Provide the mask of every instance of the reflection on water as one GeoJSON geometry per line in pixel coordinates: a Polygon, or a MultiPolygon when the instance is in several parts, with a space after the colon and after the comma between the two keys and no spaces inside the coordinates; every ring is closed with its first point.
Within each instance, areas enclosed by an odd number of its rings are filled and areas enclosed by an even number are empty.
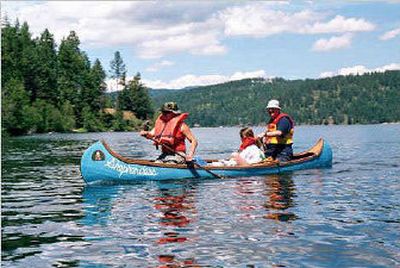
{"type": "MultiPolygon", "coordinates": [[[[83,151],[95,140],[105,138],[120,154],[153,159],[157,153],[150,144],[143,144],[136,133],[102,133],[70,135],[49,135],[9,140],[3,143],[2,172],[2,267],[322,267],[400,267],[400,248],[398,244],[398,225],[400,221],[400,168],[400,149],[399,126],[379,126],[379,136],[373,136],[375,126],[329,127],[299,127],[296,136],[296,147],[305,149],[320,136],[326,137],[331,143],[334,153],[334,165],[332,169],[299,171],[291,174],[240,178],[136,183],[121,185],[85,186],[79,171],[79,161],[83,151]]],[[[193,129],[201,142],[198,153],[205,158],[222,158],[236,147],[238,128],[224,129],[193,129]]]]}
{"type": "MultiPolygon", "coordinates": [[[[195,205],[195,187],[188,188],[185,184],[167,183],[158,183],[159,189],[158,196],[154,198],[154,208],[161,212],[158,214],[159,222],[162,230],[162,237],[158,238],[157,242],[159,245],[171,243],[183,243],[188,241],[188,233],[193,231],[193,225],[196,220],[197,216],[195,205]]],[[[182,267],[190,265],[192,268],[195,264],[195,258],[190,258],[180,259],[179,257],[173,254],[162,253],[158,255],[159,267],[182,267]]],[[[189,239],[195,240],[195,236],[189,239]]]]}
{"type": "Polygon", "coordinates": [[[293,199],[295,196],[295,186],[291,177],[291,175],[272,175],[268,176],[265,180],[266,185],[268,186],[267,191],[267,201],[265,206],[269,212],[264,216],[267,219],[272,219],[282,221],[291,221],[297,218],[295,214],[291,212],[287,212],[287,209],[295,205],[293,203],[293,199]]]}
{"type": "Polygon", "coordinates": [[[192,243],[196,240],[193,229],[197,216],[195,205],[195,185],[189,185],[179,182],[159,182],[151,183],[152,187],[151,200],[147,200],[149,206],[144,206],[129,199],[132,194],[141,194],[140,187],[149,187],[145,182],[133,185],[88,186],[83,190],[83,199],[84,215],[80,222],[84,228],[93,227],[87,236],[83,238],[92,247],[101,240],[111,239],[104,231],[109,230],[115,231],[117,224],[124,224],[124,234],[133,233],[142,233],[142,236],[135,239],[129,238],[133,242],[120,244],[124,254],[133,256],[137,259],[141,259],[160,267],[181,267],[189,265],[193,267],[196,262],[194,257],[182,257],[174,253],[176,248],[170,245],[188,242],[192,243]],[[129,205],[136,208],[129,219],[130,221],[135,220],[141,224],[121,222],[115,217],[116,213],[121,218],[128,219],[124,214],[128,211],[120,205],[129,205]]]}

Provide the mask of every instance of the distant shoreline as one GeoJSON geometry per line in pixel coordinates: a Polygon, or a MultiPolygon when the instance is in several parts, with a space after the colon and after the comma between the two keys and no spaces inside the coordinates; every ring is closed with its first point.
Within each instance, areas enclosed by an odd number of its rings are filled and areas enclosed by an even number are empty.
{"type": "MultiPolygon", "coordinates": [[[[61,134],[78,134],[101,133],[127,133],[131,132],[132,133],[136,133],[140,131],[140,129],[136,129],[138,130],[124,131],[111,131],[113,130],[105,131],[99,131],[95,132],[83,131],[60,132],[37,133],[32,133],[24,135],[13,136],[9,135],[2,135],[2,139],[9,138],[20,138],[34,136],[48,135],[61,134]]],[[[364,126],[377,125],[375,126],[382,125],[400,125],[400,122],[383,122],[385,123],[373,124],[347,124],[349,125],[341,124],[335,124],[325,125],[321,124],[317,125],[313,125],[303,124],[297,125],[297,127],[308,126],[324,126],[329,127],[350,126],[348,127],[355,126],[364,126]]],[[[208,127],[200,127],[202,126],[194,127],[190,127],[193,129],[211,129],[216,128],[214,129],[233,128],[241,128],[245,126],[243,125],[236,125],[234,126],[230,126],[208,127]]],[[[250,127],[257,128],[261,128],[266,126],[264,125],[247,125],[250,127]]]]}

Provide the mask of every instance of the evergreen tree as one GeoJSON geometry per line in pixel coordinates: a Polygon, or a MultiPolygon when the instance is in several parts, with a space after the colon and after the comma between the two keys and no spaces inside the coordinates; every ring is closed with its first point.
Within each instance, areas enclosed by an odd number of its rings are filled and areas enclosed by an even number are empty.
{"type": "Polygon", "coordinates": [[[133,80],[129,81],[128,85],[121,91],[118,97],[118,101],[120,109],[123,110],[131,111],[135,114],[137,118],[142,119],[148,119],[152,117],[154,112],[152,106],[152,102],[148,94],[148,91],[140,80],[141,80],[140,73],[137,73],[133,80]]]}
{"type": "Polygon", "coordinates": [[[61,117],[62,127],[59,131],[63,132],[67,132],[73,130],[75,127],[75,119],[73,107],[69,101],[65,101],[61,106],[60,111],[61,113],[61,117]]]}
{"type": "Polygon", "coordinates": [[[19,65],[20,53],[18,41],[18,35],[19,27],[17,23],[15,26],[10,25],[8,21],[5,21],[2,29],[1,30],[1,63],[2,67],[1,74],[1,82],[3,86],[12,79],[17,79],[21,81],[23,80],[23,76],[19,65]]]}
{"type": "Polygon", "coordinates": [[[75,114],[77,118],[77,122],[81,122],[81,112],[83,107],[82,98],[82,93],[88,85],[88,81],[90,70],[90,65],[88,61],[87,56],[80,51],[79,46],[80,42],[78,37],[74,31],[71,31],[68,37],[62,40],[60,46],[58,54],[58,83],[61,102],[70,101],[74,109],[75,114]]]}
{"type": "Polygon", "coordinates": [[[101,131],[103,128],[98,116],[92,112],[89,106],[84,106],[82,110],[82,116],[83,126],[86,130],[90,132],[101,131]]]}
{"type": "Polygon", "coordinates": [[[37,70],[36,83],[38,87],[37,97],[43,99],[47,100],[54,104],[58,104],[58,96],[57,73],[57,56],[56,47],[53,36],[46,28],[37,41],[36,52],[37,57],[37,61],[35,65],[37,70]]]}
{"type": "Polygon", "coordinates": [[[18,48],[19,52],[17,57],[18,63],[17,61],[18,67],[21,71],[23,78],[25,88],[29,93],[30,98],[32,102],[37,98],[38,86],[36,82],[37,66],[37,55],[35,51],[35,44],[31,37],[31,34],[27,22],[24,22],[18,32],[17,31],[18,37],[18,48]]]}
{"type": "Polygon", "coordinates": [[[96,59],[90,71],[91,83],[92,83],[91,88],[91,89],[88,96],[86,96],[88,100],[88,104],[90,105],[92,111],[97,112],[98,112],[105,107],[105,95],[107,87],[105,83],[106,74],[102,66],[100,60],[96,59]]]}
{"type": "Polygon", "coordinates": [[[113,59],[110,63],[110,76],[111,78],[116,80],[117,86],[116,90],[118,89],[118,85],[122,85],[124,88],[126,81],[126,68],[122,58],[119,51],[117,51],[114,53],[114,57],[113,59]]]}
{"type": "Polygon", "coordinates": [[[16,79],[12,79],[4,85],[2,92],[2,128],[6,130],[10,133],[14,135],[19,135],[27,133],[33,126],[31,119],[31,113],[29,113],[29,97],[25,89],[22,81],[16,79]]]}

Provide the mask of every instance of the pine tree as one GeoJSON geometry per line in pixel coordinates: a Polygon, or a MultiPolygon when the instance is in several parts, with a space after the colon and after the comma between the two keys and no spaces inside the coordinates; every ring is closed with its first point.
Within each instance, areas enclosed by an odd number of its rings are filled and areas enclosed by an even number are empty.
{"type": "Polygon", "coordinates": [[[116,90],[117,90],[119,85],[123,87],[125,86],[126,82],[126,68],[122,58],[119,51],[114,52],[114,56],[113,60],[110,63],[110,76],[111,78],[116,80],[117,86],[116,90]]]}
{"type": "Polygon", "coordinates": [[[56,47],[53,36],[46,28],[37,41],[36,52],[37,57],[36,68],[36,83],[38,87],[37,96],[39,98],[44,99],[54,104],[58,104],[58,97],[57,72],[57,56],[56,47]]]}
{"type": "Polygon", "coordinates": [[[21,70],[23,78],[25,88],[29,93],[31,101],[33,101],[37,98],[38,86],[36,82],[37,66],[37,55],[35,52],[35,44],[31,37],[31,34],[27,22],[24,22],[18,32],[18,48],[19,52],[18,63],[18,68],[21,70]]]}
{"type": "Polygon", "coordinates": [[[15,135],[19,135],[27,133],[33,126],[31,119],[32,114],[28,112],[28,108],[30,107],[29,102],[30,102],[28,94],[25,90],[23,82],[17,79],[12,79],[4,85],[2,92],[2,129],[4,129],[10,133],[15,135]]]}
{"type": "Polygon", "coordinates": [[[137,73],[133,80],[129,81],[128,85],[119,93],[118,100],[119,106],[121,110],[126,110],[131,111],[135,114],[137,118],[142,119],[148,119],[152,117],[154,112],[152,106],[152,102],[148,94],[148,90],[145,87],[141,81],[141,77],[140,73],[137,73]]]}
{"type": "Polygon", "coordinates": [[[90,70],[91,88],[86,97],[88,99],[88,103],[92,111],[97,113],[102,110],[105,106],[105,95],[107,87],[105,83],[106,74],[103,68],[99,59],[96,59],[93,65],[90,70]]]}
{"type": "Polygon", "coordinates": [[[20,54],[18,42],[18,35],[19,27],[17,23],[14,27],[6,20],[2,29],[1,30],[1,63],[2,67],[1,78],[1,82],[3,86],[12,79],[17,79],[21,81],[23,80],[23,76],[20,67],[19,69],[19,64],[20,54]]]}
{"type": "Polygon", "coordinates": [[[71,31],[68,37],[62,40],[58,54],[58,83],[60,95],[60,100],[62,103],[68,100],[73,105],[78,124],[81,120],[81,114],[84,104],[82,101],[82,94],[90,85],[89,78],[90,68],[90,64],[86,55],[80,51],[79,46],[80,42],[78,37],[74,31],[71,31]]]}

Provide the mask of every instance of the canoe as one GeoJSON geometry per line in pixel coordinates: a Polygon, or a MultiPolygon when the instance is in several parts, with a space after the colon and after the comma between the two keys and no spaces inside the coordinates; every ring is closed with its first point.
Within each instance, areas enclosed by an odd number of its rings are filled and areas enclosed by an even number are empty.
{"type": "MultiPolygon", "coordinates": [[[[130,181],[165,180],[199,178],[217,178],[213,173],[223,177],[237,177],[254,176],[276,174],[306,169],[324,168],[331,167],[332,163],[332,150],[328,143],[320,138],[313,147],[303,152],[296,153],[291,161],[287,162],[264,162],[250,165],[237,167],[215,167],[206,165],[199,168],[194,165],[182,164],[157,163],[153,160],[135,159],[122,156],[111,149],[105,141],[99,141],[90,146],[83,154],[80,167],[82,176],[86,183],[90,184],[96,182],[125,182],[130,181]]],[[[208,163],[215,160],[206,160],[208,163]]]]}

